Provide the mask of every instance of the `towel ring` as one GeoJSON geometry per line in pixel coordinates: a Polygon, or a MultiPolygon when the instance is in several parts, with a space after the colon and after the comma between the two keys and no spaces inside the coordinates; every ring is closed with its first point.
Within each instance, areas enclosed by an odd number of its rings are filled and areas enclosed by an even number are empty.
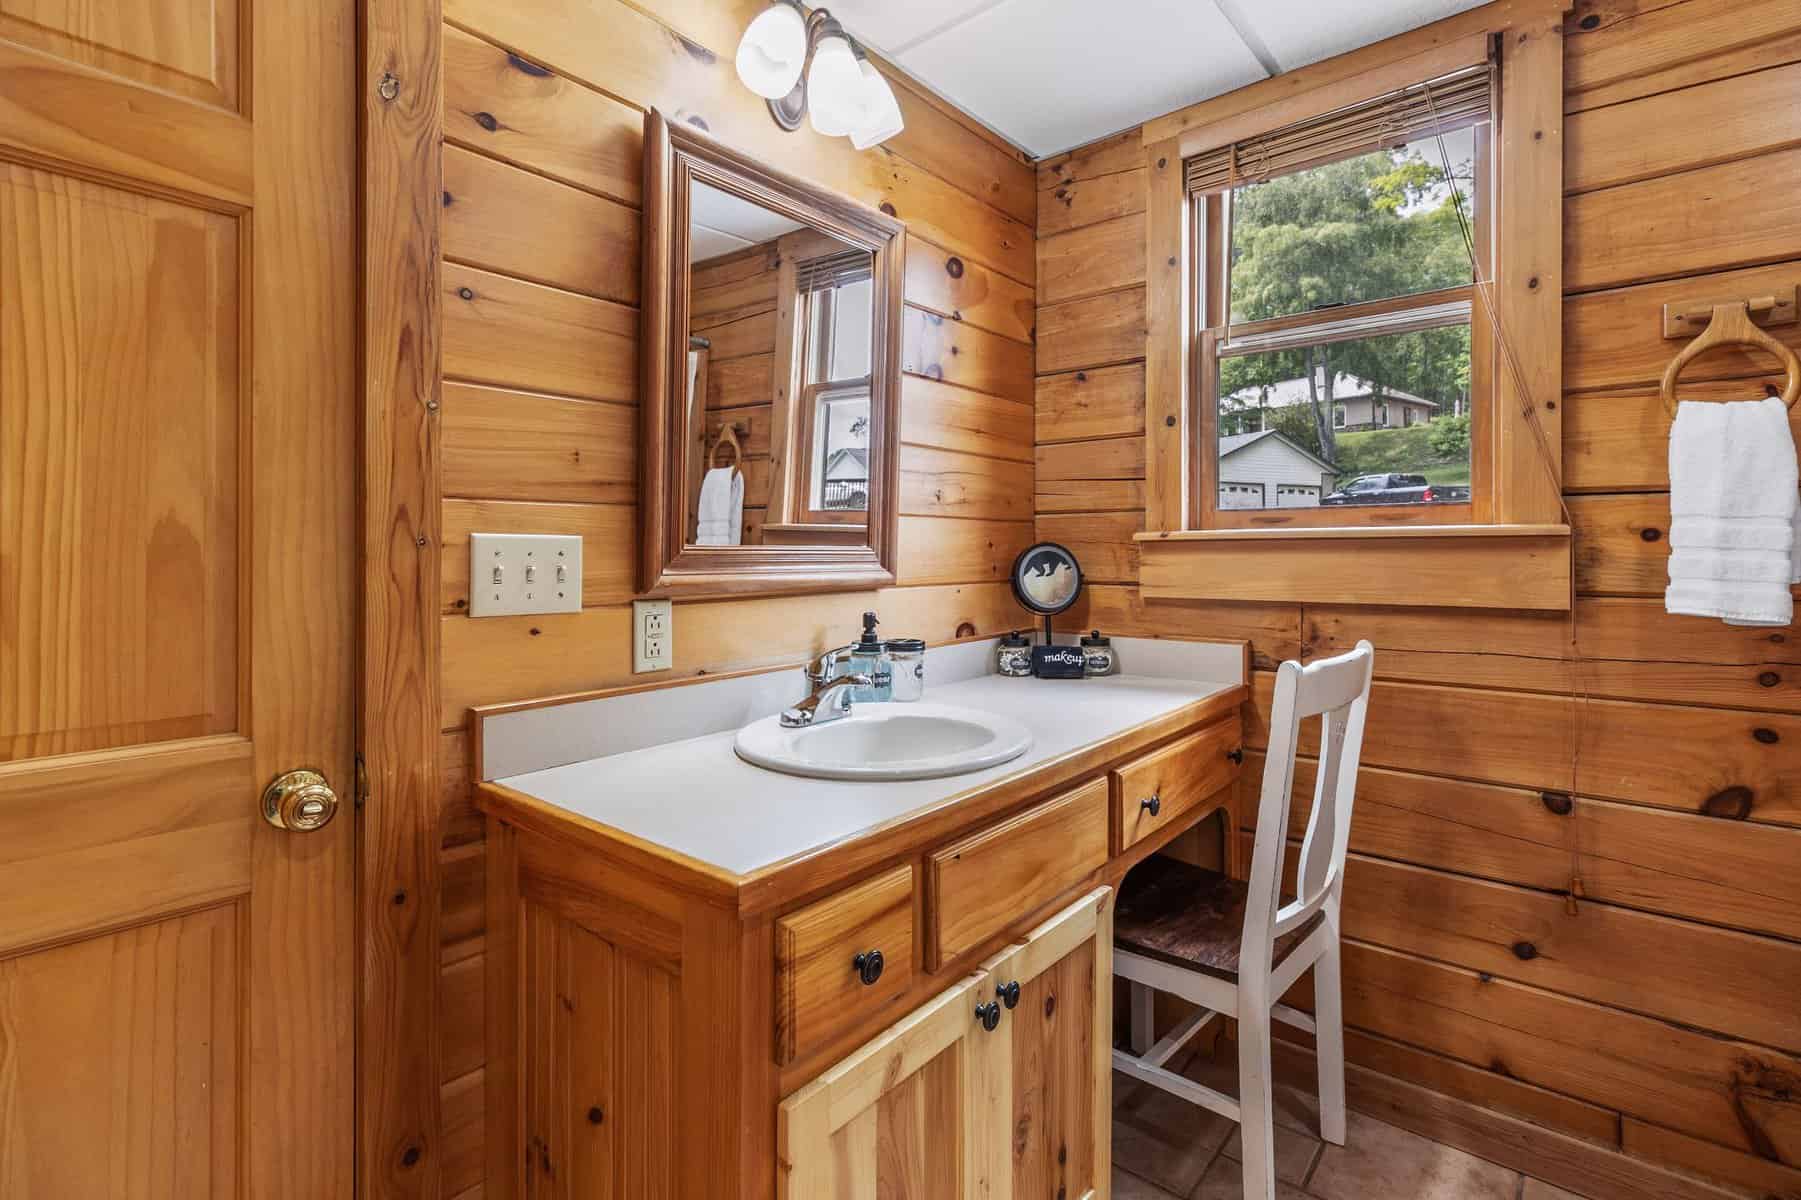
{"type": "Polygon", "coordinates": [[[716,440],[709,454],[708,466],[711,468],[717,465],[717,455],[720,448],[729,445],[733,456],[730,466],[741,469],[743,455],[742,448],[733,425],[727,424],[722,429],[720,437],[716,440]]]}
{"type": "Polygon", "coordinates": [[[1801,395],[1801,358],[1790,348],[1757,326],[1750,318],[1747,304],[1743,301],[1715,305],[1708,327],[1672,360],[1662,377],[1661,396],[1667,413],[1673,420],[1677,410],[1675,390],[1682,369],[1701,354],[1721,346],[1746,345],[1763,349],[1783,362],[1786,372],[1786,384],[1780,397],[1786,406],[1792,409],[1801,395]]]}

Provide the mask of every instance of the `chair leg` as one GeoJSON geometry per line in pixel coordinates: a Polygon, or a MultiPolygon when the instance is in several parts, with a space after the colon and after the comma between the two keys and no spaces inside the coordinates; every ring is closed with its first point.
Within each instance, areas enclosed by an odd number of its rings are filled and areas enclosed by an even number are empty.
{"type": "Polygon", "coordinates": [[[1240,1117],[1244,1200],[1274,1200],[1276,1183],[1274,1156],[1273,1100],[1271,1074],[1271,1023],[1268,1011],[1260,1006],[1248,1011],[1241,1011],[1238,1022],[1240,1085],[1240,1117]]]}
{"type": "Polygon", "coordinates": [[[1154,990],[1146,984],[1131,981],[1129,985],[1130,1005],[1130,1041],[1133,1054],[1142,1057],[1151,1047],[1154,1041],[1154,990]]]}
{"type": "Polygon", "coordinates": [[[1315,1000],[1315,1029],[1321,1135],[1325,1141],[1338,1145],[1344,1145],[1346,1134],[1345,1064],[1339,941],[1335,937],[1313,967],[1315,1000]]]}

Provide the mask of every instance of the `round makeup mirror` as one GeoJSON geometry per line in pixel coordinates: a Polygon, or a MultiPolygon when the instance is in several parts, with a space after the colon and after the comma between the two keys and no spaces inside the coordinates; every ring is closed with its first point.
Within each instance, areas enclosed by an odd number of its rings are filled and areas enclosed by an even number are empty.
{"type": "Polygon", "coordinates": [[[1011,570],[1011,584],[1014,595],[1022,606],[1044,618],[1046,645],[1051,642],[1051,617],[1068,609],[1078,598],[1082,585],[1082,573],[1075,556],[1064,546],[1050,541],[1028,546],[1016,559],[1011,570]]]}

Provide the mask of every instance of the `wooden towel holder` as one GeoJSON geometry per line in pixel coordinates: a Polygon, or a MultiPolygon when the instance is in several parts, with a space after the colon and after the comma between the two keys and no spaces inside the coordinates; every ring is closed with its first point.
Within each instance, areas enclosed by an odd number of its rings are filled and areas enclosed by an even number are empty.
{"type": "Polygon", "coordinates": [[[743,452],[734,424],[726,424],[722,429],[720,435],[709,452],[708,461],[709,469],[715,466],[719,449],[723,446],[729,446],[732,452],[731,466],[740,470],[743,458],[743,452]]]}
{"type": "Polygon", "coordinates": [[[1702,354],[1722,346],[1741,345],[1760,348],[1779,359],[1786,369],[1786,384],[1780,396],[1786,406],[1793,408],[1801,392],[1801,358],[1789,347],[1760,328],[1751,320],[1747,301],[1714,304],[1711,318],[1705,330],[1691,342],[1671,361],[1662,378],[1661,395],[1666,412],[1673,420],[1677,409],[1676,388],[1682,369],[1702,354]]]}

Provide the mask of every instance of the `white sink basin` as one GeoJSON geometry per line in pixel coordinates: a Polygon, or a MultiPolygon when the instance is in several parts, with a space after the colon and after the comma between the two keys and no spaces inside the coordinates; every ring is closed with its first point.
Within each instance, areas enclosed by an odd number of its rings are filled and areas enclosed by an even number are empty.
{"type": "Polygon", "coordinates": [[[761,768],[814,778],[877,781],[923,779],[968,773],[1004,763],[1024,753],[1033,744],[1030,730],[1012,718],[960,707],[927,703],[873,703],[856,705],[849,716],[808,728],[784,729],[774,715],[743,727],[734,739],[737,756],[761,768]]]}

